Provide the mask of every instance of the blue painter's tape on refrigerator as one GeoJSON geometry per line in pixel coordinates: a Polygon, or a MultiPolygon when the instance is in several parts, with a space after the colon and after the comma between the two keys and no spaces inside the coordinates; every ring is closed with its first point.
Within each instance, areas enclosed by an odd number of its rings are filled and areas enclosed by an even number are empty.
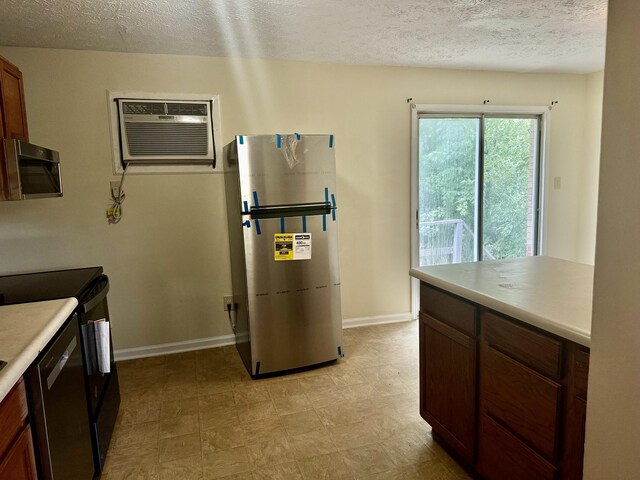
{"type": "MultiPolygon", "coordinates": [[[[246,199],[244,202],[243,200],[243,213],[249,213],[248,201],[247,203],[246,199]]],[[[245,220],[247,221],[242,222],[243,227],[250,228],[251,228],[251,224],[250,220],[245,220]]]]}
{"type": "Polygon", "coordinates": [[[307,227],[306,216],[302,216],[302,232],[305,233],[307,232],[307,227]]]}
{"type": "Polygon", "coordinates": [[[334,135],[330,135],[329,138],[329,148],[333,148],[334,142],[334,135]]]}
{"type": "Polygon", "coordinates": [[[259,375],[260,371],[260,362],[259,360],[256,364],[256,373],[254,374],[259,375]]]}
{"type": "Polygon", "coordinates": [[[284,233],[285,231],[285,219],[284,217],[280,217],[280,225],[281,233],[284,233]]]}
{"type": "Polygon", "coordinates": [[[282,138],[280,134],[277,134],[276,136],[277,144],[277,148],[280,149],[282,145],[282,138]]]}
{"type": "Polygon", "coordinates": [[[335,221],[336,221],[336,204],[335,195],[333,194],[331,194],[331,202],[333,207],[332,212],[332,220],[335,221]]]}
{"type": "Polygon", "coordinates": [[[241,146],[244,142],[243,136],[239,136],[239,144],[241,144],[241,146]]]}
{"type": "Polygon", "coordinates": [[[343,355],[341,346],[338,346],[338,353],[339,357],[344,357],[344,355],[343,355]]]}
{"type": "Polygon", "coordinates": [[[329,191],[327,187],[325,187],[324,190],[325,199],[325,203],[329,204],[329,191]]]}
{"type": "MultiPolygon", "coordinates": [[[[259,204],[257,192],[253,190],[252,194],[253,193],[254,204],[257,210],[259,208],[259,204]]],[[[261,234],[260,224],[258,219],[255,219],[255,222],[256,234],[259,235],[261,234]]]]}
{"type": "Polygon", "coordinates": [[[299,133],[295,133],[296,139],[297,140],[299,141],[301,139],[301,135],[299,133]]]}

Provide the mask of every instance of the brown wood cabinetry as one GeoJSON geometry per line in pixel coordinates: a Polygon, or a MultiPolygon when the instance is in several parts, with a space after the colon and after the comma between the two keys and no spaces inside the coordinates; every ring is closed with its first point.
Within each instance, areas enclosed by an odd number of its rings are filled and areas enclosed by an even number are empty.
{"type": "Polygon", "coordinates": [[[28,410],[26,392],[22,378],[0,404],[0,480],[33,480],[37,479],[34,450],[30,426],[28,422],[28,410]]]}
{"type": "MultiPolygon", "coordinates": [[[[28,134],[27,121],[22,74],[18,68],[0,55],[0,139],[13,138],[25,141],[29,141],[28,134]]],[[[10,170],[7,166],[3,146],[0,140],[0,200],[7,200],[11,199],[9,187],[10,170]]]]}
{"type": "Polygon", "coordinates": [[[478,475],[489,480],[579,480],[582,476],[582,471],[589,349],[441,290],[421,283],[420,339],[420,404],[421,414],[444,443],[458,454],[461,460],[478,475]]]}
{"type": "Polygon", "coordinates": [[[28,141],[28,131],[22,75],[21,71],[14,65],[7,60],[0,56],[0,122],[2,138],[13,138],[21,140],[28,141]]]}
{"type": "Polygon", "coordinates": [[[566,414],[564,419],[565,447],[563,454],[563,463],[565,467],[565,473],[562,480],[582,480],[585,433],[586,410],[587,406],[587,382],[589,363],[589,353],[585,347],[574,344],[568,349],[566,362],[567,376],[569,380],[565,394],[566,414]]]}
{"type": "Polygon", "coordinates": [[[420,315],[420,346],[423,354],[420,361],[421,379],[420,412],[422,416],[443,439],[466,461],[472,463],[474,459],[475,445],[476,381],[477,341],[474,334],[475,328],[475,308],[470,304],[423,285],[421,293],[424,299],[429,299],[420,315]]]}

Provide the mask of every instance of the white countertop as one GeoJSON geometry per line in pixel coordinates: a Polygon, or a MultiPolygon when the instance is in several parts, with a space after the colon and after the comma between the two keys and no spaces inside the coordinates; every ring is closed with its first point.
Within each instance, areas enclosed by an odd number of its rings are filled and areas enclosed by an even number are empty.
{"type": "Polygon", "coordinates": [[[0,403],[74,310],[78,304],[75,298],[64,299],[5,306],[0,306],[0,360],[7,362],[6,366],[0,370],[0,403]]]}
{"type": "Polygon", "coordinates": [[[433,285],[564,338],[588,347],[590,346],[593,284],[593,266],[571,262],[550,257],[539,256],[505,260],[497,260],[449,265],[442,265],[414,268],[410,270],[410,275],[429,284],[433,285]]]}

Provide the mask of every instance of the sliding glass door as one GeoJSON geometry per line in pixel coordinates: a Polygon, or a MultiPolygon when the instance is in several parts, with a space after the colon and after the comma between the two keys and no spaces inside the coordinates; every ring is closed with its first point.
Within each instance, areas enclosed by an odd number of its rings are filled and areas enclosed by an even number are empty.
{"type": "Polygon", "coordinates": [[[537,115],[499,115],[477,114],[452,115],[442,114],[418,115],[417,133],[418,181],[418,203],[416,213],[417,243],[417,259],[420,266],[517,257],[537,254],[539,161],[541,118],[537,115]]]}

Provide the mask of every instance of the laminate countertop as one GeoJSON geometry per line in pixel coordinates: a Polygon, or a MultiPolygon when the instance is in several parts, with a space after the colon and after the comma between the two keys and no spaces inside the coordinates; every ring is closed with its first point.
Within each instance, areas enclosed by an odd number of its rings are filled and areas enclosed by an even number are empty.
{"type": "Polygon", "coordinates": [[[49,342],[75,309],[79,302],[74,298],[63,299],[4,306],[0,306],[0,360],[7,363],[0,370],[0,403],[13,387],[42,350],[49,342]]]}
{"type": "Polygon", "coordinates": [[[591,337],[591,321],[593,286],[593,266],[542,256],[513,259],[421,267],[410,269],[410,276],[489,308],[589,348],[591,337]]]}

